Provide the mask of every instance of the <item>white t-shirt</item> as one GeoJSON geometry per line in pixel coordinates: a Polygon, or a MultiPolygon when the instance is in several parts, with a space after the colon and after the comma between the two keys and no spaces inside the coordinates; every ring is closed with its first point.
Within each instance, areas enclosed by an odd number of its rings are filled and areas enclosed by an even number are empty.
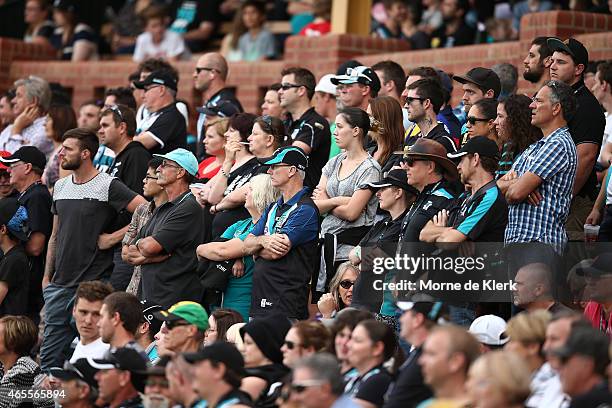
{"type": "Polygon", "coordinates": [[[607,143],[612,143],[612,112],[605,112],[605,125],[600,152],[598,159],[598,162],[604,166],[604,167],[608,167],[608,163],[603,163],[602,154],[604,150],[607,143]]]}
{"type": "Polygon", "coordinates": [[[133,56],[134,61],[139,62],[149,58],[168,58],[179,57],[182,59],[190,59],[190,52],[186,47],[182,36],[175,32],[166,29],[163,40],[156,45],[153,41],[152,36],[149,32],[144,32],[137,37],[135,48],[133,56]]]}
{"type": "Polygon", "coordinates": [[[103,343],[101,337],[96,340],[84,346],[78,339],[75,349],[71,358],[70,359],[70,363],[73,363],[79,359],[82,358],[90,357],[94,359],[99,359],[103,358],[111,346],[107,343],[103,343]]]}

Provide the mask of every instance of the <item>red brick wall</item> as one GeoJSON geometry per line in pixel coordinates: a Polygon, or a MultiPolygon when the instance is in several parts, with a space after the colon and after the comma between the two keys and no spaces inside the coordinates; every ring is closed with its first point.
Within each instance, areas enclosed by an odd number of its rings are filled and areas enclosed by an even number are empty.
{"type": "MultiPolygon", "coordinates": [[[[257,112],[265,87],[280,80],[280,72],[284,67],[300,65],[311,69],[317,77],[327,73],[335,72],[337,66],[344,60],[355,58],[369,65],[384,59],[393,59],[406,68],[424,65],[433,65],[451,73],[462,73],[475,66],[489,67],[500,62],[507,62],[517,65],[521,73],[522,62],[532,38],[539,35],[556,35],[564,38],[572,34],[585,43],[590,52],[591,60],[612,59],[612,16],[573,12],[554,12],[529,14],[522,19],[521,37],[519,41],[436,50],[409,51],[407,44],[400,41],[361,37],[350,35],[330,35],[318,38],[290,37],[287,42],[285,60],[253,63],[231,63],[228,85],[237,89],[238,96],[247,110],[257,112]]],[[[50,58],[49,50],[12,40],[0,39],[0,90],[6,89],[14,79],[27,75],[38,74],[72,89],[75,107],[107,88],[127,85],[127,76],[137,68],[135,63],[121,61],[106,61],[79,63],[48,61],[43,63],[38,60],[50,58]]],[[[182,62],[177,64],[181,77],[179,84],[179,97],[193,104],[198,104],[200,97],[192,88],[192,75],[195,62],[182,62]]],[[[532,92],[528,83],[521,81],[519,85],[522,92],[532,92]]],[[[460,93],[457,86],[455,97],[460,93]]]]}

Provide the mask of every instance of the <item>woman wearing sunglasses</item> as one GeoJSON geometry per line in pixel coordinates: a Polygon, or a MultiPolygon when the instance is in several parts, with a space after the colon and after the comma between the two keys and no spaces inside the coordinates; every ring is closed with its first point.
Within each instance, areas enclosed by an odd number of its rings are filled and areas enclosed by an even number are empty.
{"type": "Polygon", "coordinates": [[[283,364],[288,367],[292,368],[298,360],[307,356],[328,350],[330,338],[330,332],[324,324],[318,321],[299,321],[293,325],[286,335],[281,351],[283,354],[283,364]]]}
{"type": "Polygon", "coordinates": [[[468,139],[479,136],[484,136],[496,142],[501,151],[502,143],[498,136],[495,124],[494,122],[497,116],[497,101],[490,98],[484,98],[473,104],[468,113],[466,125],[468,139]]]}
{"type": "Polygon", "coordinates": [[[322,295],[317,304],[319,311],[324,319],[329,319],[334,317],[336,313],[351,305],[353,294],[353,286],[359,274],[359,269],[347,261],[340,265],[336,273],[330,282],[330,292],[322,295]]]}
{"type": "Polygon", "coordinates": [[[386,324],[373,319],[369,319],[361,322],[355,327],[348,345],[348,361],[357,371],[358,375],[348,381],[345,387],[344,395],[351,397],[355,403],[362,407],[381,407],[384,402],[384,395],[392,379],[391,374],[383,367],[383,363],[392,357],[396,357],[395,365],[399,366],[403,357],[397,343],[393,330],[386,324]]]}

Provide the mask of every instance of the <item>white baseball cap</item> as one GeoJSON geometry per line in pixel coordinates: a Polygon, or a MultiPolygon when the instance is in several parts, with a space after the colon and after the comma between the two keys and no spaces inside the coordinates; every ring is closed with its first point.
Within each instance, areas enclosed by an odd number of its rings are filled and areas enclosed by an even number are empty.
{"type": "Polygon", "coordinates": [[[325,74],[319,81],[315,88],[316,93],[317,92],[321,92],[336,95],[336,85],[334,85],[330,80],[336,76],[332,74],[325,74]]]}
{"type": "Polygon", "coordinates": [[[508,342],[510,338],[505,334],[506,328],[506,324],[505,320],[498,316],[494,315],[483,315],[474,320],[469,328],[469,332],[476,337],[476,338],[480,343],[491,346],[501,346],[508,342]]]}

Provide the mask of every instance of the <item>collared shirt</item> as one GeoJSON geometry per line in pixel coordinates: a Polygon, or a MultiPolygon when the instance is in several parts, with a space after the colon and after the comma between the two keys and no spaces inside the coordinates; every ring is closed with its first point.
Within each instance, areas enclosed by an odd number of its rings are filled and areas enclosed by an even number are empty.
{"type": "Polygon", "coordinates": [[[534,173],[541,178],[542,182],[538,189],[543,198],[539,205],[533,206],[526,201],[516,204],[510,204],[508,225],[505,232],[505,243],[538,242],[552,245],[557,252],[561,253],[567,241],[565,226],[572,198],[572,190],[576,174],[577,162],[577,151],[567,127],[562,127],[528,147],[524,153],[516,160],[513,169],[519,177],[528,172],[534,173]]]}
{"type": "Polygon", "coordinates": [[[460,198],[461,204],[459,209],[451,215],[450,226],[465,235],[470,241],[491,242],[503,242],[505,229],[507,224],[508,216],[508,207],[505,198],[497,186],[495,179],[483,186],[477,191],[472,194],[465,192],[460,198]]]}
{"type": "Polygon", "coordinates": [[[279,200],[266,209],[252,231],[254,236],[270,235],[275,233],[287,235],[291,243],[291,248],[285,256],[276,260],[267,260],[261,257],[256,258],[253,276],[253,284],[251,308],[250,313],[252,317],[263,316],[272,312],[280,312],[291,318],[304,319],[308,317],[307,305],[308,301],[308,284],[312,279],[315,267],[318,271],[319,262],[313,262],[317,257],[319,229],[319,212],[309,195],[309,189],[306,186],[285,203],[282,196],[279,200]]]}
{"type": "Polygon", "coordinates": [[[405,132],[407,136],[405,141],[405,145],[410,146],[414,144],[420,137],[433,140],[441,144],[446,148],[447,152],[456,152],[457,150],[456,142],[453,139],[445,127],[444,123],[438,122],[436,126],[431,129],[427,135],[423,135],[422,130],[417,131],[413,129],[419,125],[414,124],[412,128],[405,132]]]}
{"type": "Polygon", "coordinates": [[[45,127],[46,117],[43,116],[36,119],[34,121],[31,125],[22,130],[22,133],[13,135],[12,132],[13,125],[11,124],[4,129],[0,135],[0,150],[5,150],[13,153],[23,146],[35,146],[45,154],[48,158],[54,149],[52,141],[46,136],[45,127]]]}
{"type": "Polygon", "coordinates": [[[137,238],[153,237],[163,248],[163,254],[171,255],[162,262],[141,265],[143,298],[167,308],[179,301],[188,300],[199,302],[202,293],[202,289],[197,272],[196,248],[204,240],[204,221],[202,209],[191,192],[187,191],[176,198],[163,204],[154,210],[150,220],[138,233],[137,238]]]}
{"type": "Polygon", "coordinates": [[[186,136],[187,130],[184,118],[177,108],[176,103],[172,103],[149,115],[141,124],[141,132],[147,131],[157,144],[149,150],[151,154],[162,154],[167,153],[178,148],[186,148],[186,136]]]}

